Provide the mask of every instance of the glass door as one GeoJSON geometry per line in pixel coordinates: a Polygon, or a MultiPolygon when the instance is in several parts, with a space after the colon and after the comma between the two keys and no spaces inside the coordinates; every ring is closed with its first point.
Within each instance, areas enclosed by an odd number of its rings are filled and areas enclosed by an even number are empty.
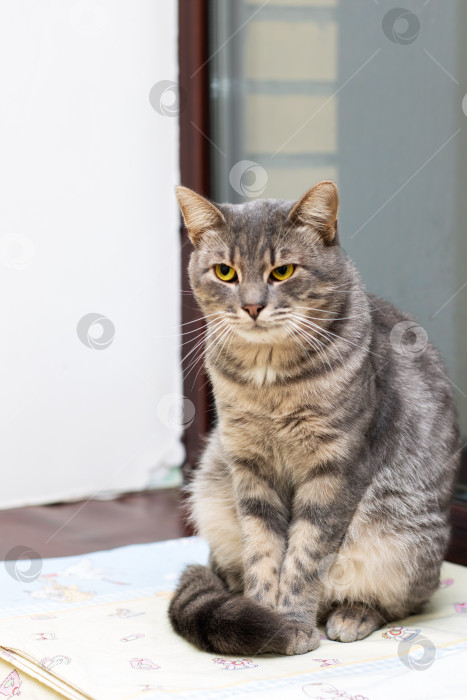
{"type": "MultiPolygon", "coordinates": [[[[467,182],[467,51],[463,39],[467,25],[467,3],[455,0],[445,3],[423,0],[405,0],[403,9],[385,0],[212,0],[210,4],[211,196],[216,201],[240,202],[257,197],[296,199],[320,179],[332,179],[338,183],[341,201],[339,227],[342,244],[361,272],[368,289],[414,315],[416,343],[428,336],[442,352],[451,379],[465,444],[467,439],[467,210],[465,193],[460,183],[467,182]]],[[[465,468],[459,483],[459,496],[467,499],[467,475],[465,468]]]]}

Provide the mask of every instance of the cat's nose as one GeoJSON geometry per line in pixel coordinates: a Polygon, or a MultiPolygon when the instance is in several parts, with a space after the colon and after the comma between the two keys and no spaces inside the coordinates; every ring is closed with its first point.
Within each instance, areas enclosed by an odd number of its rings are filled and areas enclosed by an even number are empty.
{"type": "Polygon", "coordinates": [[[249,314],[253,320],[256,320],[260,312],[264,307],[264,306],[257,304],[247,304],[243,306],[243,308],[249,314]]]}

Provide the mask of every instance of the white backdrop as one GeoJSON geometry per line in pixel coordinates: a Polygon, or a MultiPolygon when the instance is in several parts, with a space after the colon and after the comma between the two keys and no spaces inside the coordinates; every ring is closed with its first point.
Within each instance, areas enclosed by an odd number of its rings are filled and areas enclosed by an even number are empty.
{"type": "MultiPolygon", "coordinates": [[[[0,347],[0,508],[139,489],[167,481],[170,468],[182,463],[181,426],[173,408],[181,389],[179,365],[179,220],[173,190],[178,180],[178,119],[154,108],[160,81],[177,81],[177,5],[175,0],[0,0],[0,312],[2,335],[0,347]]],[[[163,101],[171,103],[170,84],[163,101]]]]}

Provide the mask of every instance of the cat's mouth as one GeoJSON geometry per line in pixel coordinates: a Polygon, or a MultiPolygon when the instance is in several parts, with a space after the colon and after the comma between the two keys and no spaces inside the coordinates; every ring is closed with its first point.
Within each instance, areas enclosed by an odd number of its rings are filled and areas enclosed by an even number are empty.
{"type": "Polygon", "coordinates": [[[283,324],[268,320],[257,319],[249,323],[235,324],[235,329],[237,333],[241,338],[251,342],[266,342],[271,343],[279,340],[283,340],[286,334],[283,324]]]}

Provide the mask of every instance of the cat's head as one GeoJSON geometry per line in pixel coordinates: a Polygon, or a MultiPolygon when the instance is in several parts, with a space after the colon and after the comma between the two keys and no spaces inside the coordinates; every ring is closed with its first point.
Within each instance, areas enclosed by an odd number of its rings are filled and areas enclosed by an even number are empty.
{"type": "Polygon", "coordinates": [[[269,342],[275,337],[286,336],[289,324],[312,308],[315,318],[320,308],[324,319],[341,295],[332,293],[335,288],[346,285],[346,259],[338,245],[337,228],[338,194],[334,182],[322,181],[295,202],[276,200],[256,200],[241,204],[214,204],[187,188],[178,186],[176,194],[194,250],[189,263],[189,273],[192,289],[208,321],[225,320],[244,339],[251,342],[269,342]]]}

